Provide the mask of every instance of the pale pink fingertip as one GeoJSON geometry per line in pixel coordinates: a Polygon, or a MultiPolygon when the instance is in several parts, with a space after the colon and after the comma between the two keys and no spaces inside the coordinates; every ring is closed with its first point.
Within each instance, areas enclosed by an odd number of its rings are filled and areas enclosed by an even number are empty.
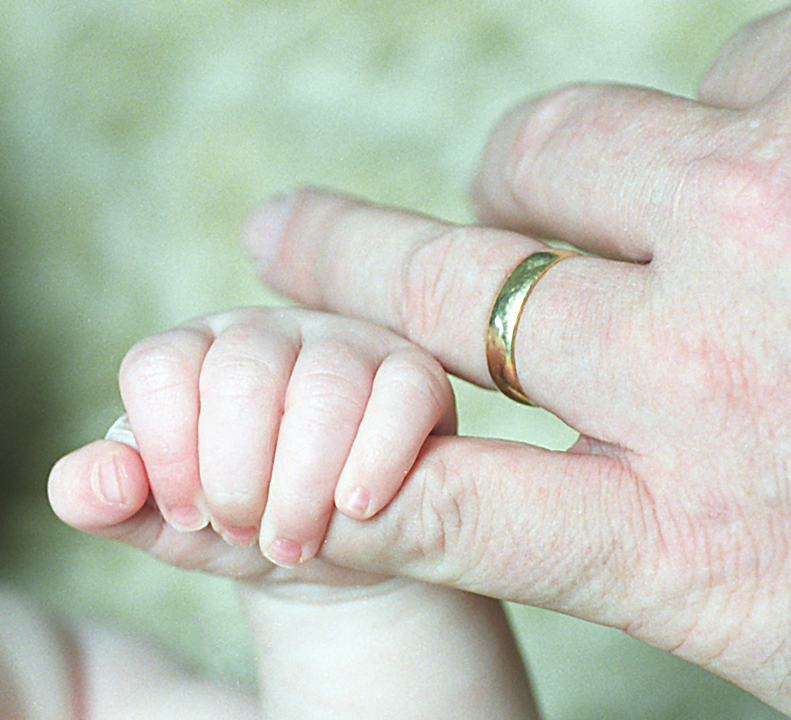
{"type": "Polygon", "coordinates": [[[198,507],[193,505],[182,505],[173,507],[166,509],[160,507],[160,510],[170,526],[179,531],[184,532],[197,532],[207,527],[209,523],[209,519],[206,513],[198,507]]]}
{"type": "Polygon", "coordinates": [[[269,266],[278,254],[282,239],[291,216],[294,202],[290,196],[279,196],[265,202],[252,212],[244,226],[243,233],[243,241],[246,248],[262,270],[269,266]]]}
{"type": "Polygon", "coordinates": [[[272,541],[264,553],[264,556],[272,563],[281,567],[290,568],[296,567],[304,561],[303,548],[301,544],[293,540],[281,537],[272,541]]]}
{"type": "Polygon", "coordinates": [[[371,494],[365,487],[357,487],[345,495],[338,504],[339,510],[348,516],[354,519],[363,519],[367,518],[371,499],[371,494]]]}
{"type": "Polygon", "coordinates": [[[257,542],[259,535],[259,529],[253,525],[249,527],[231,527],[223,528],[220,534],[225,542],[232,546],[242,547],[251,545],[257,542]]]}

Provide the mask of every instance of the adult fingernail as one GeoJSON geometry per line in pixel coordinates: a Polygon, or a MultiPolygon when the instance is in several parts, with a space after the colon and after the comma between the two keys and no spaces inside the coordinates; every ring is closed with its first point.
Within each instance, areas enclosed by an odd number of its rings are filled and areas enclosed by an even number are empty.
{"type": "Polygon", "coordinates": [[[123,443],[135,450],[139,451],[135,437],[131,429],[127,414],[123,414],[114,422],[105,435],[105,439],[123,443]]]}
{"type": "Polygon", "coordinates": [[[290,196],[279,196],[266,202],[255,210],[250,216],[244,226],[243,235],[245,247],[262,269],[266,268],[277,256],[281,241],[292,212],[293,202],[290,196]]]}

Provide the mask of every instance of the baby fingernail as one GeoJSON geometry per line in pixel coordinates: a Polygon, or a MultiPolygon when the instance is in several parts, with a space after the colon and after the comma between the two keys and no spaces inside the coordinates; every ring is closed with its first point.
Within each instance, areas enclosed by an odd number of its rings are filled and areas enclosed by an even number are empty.
{"type": "Polygon", "coordinates": [[[90,484],[93,491],[101,500],[110,505],[125,505],[126,499],[121,479],[124,472],[115,454],[95,463],[91,469],[90,484]]]}
{"type": "Polygon", "coordinates": [[[174,529],[185,532],[194,532],[205,528],[208,524],[208,517],[198,507],[189,505],[170,507],[167,512],[164,513],[168,522],[174,529]]]}
{"type": "Polygon", "coordinates": [[[355,517],[364,517],[368,510],[371,498],[370,493],[366,488],[361,487],[357,487],[344,497],[340,508],[345,514],[349,514],[355,517]]]}
{"type": "Polygon", "coordinates": [[[269,561],[276,565],[284,567],[293,567],[300,564],[302,560],[302,547],[300,543],[284,538],[276,538],[269,546],[264,554],[269,561]]]}
{"type": "Polygon", "coordinates": [[[280,242],[290,218],[293,204],[289,196],[272,198],[253,212],[245,224],[243,233],[244,243],[248,251],[263,269],[276,258],[280,242]]]}
{"type": "Polygon", "coordinates": [[[245,546],[253,544],[258,539],[259,531],[257,527],[228,527],[222,529],[220,534],[227,544],[234,546],[245,546]]]}

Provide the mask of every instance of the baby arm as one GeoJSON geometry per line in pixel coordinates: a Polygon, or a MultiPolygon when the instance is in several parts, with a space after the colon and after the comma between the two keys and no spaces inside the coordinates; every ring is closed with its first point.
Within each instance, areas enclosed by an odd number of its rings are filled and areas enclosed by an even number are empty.
{"type": "Polygon", "coordinates": [[[122,363],[121,390],[139,451],[119,442],[98,441],[66,457],[53,469],[49,496],[58,516],[79,529],[135,545],[174,565],[214,572],[237,579],[256,643],[263,718],[535,717],[522,664],[499,603],[453,590],[348,571],[311,557],[320,544],[336,501],[351,517],[370,518],[396,494],[428,433],[454,431],[455,415],[450,387],[440,367],[400,337],[370,326],[303,310],[249,310],[213,316],[139,343],[122,363]],[[266,562],[255,540],[272,556],[273,541],[281,537],[300,546],[300,555],[274,557],[284,568],[266,562]],[[347,496],[368,498],[367,504],[344,503],[347,496]]]}
{"type": "Polygon", "coordinates": [[[85,622],[61,622],[23,596],[0,588],[0,717],[4,720],[120,720],[144,717],[148,720],[215,720],[219,718],[250,720],[260,717],[254,695],[193,675],[156,646],[119,631],[85,622]]]}

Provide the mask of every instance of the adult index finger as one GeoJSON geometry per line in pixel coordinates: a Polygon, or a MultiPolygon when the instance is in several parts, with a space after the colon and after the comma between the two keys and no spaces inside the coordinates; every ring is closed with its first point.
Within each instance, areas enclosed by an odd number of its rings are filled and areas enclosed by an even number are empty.
{"type": "MultiPolygon", "coordinates": [[[[536,240],[511,232],[476,226],[459,226],[408,212],[372,206],[361,201],[324,192],[303,189],[287,200],[264,206],[246,228],[246,245],[261,264],[262,279],[277,291],[310,306],[374,321],[390,328],[419,345],[438,358],[447,371],[484,387],[493,387],[486,360],[485,334],[492,303],[506,277],[525,256],[547,247],[536,240]]],[[[530,397],[570,421],[587,414],[587,396],[593,409],[611,384],[622,387],[630,353],[622,344],[631,340],[614,337],[615,318],[631,315],[642,302],[645,267],[590,258],[573,258],[557,264],[537,286],[542,291],[529,299],[516,338],[516,364],[521,384],[530,397]],[[605,327],[608,343],[600,342],[605,327]]],[[[598,434],[600,428],[581,427],[577,429],[598,434]]]]}
{"type": "Polygon", "coordinates": [[[373,206],[363,201],[317,190],[299,190],[284,205],[264,205],[246,228],[247,247],[260,262],[264,281],[278,291],[309,306],[368,319],[390,328],[441,356],[446,368],[479,384],[489,385],[484,353],[470,351],[480,345],[490,305],[505,275],[526,255],[545,246],[540,243],[515,234],[479,228],[462,227],[403,211],[373,206]],[[284,212],[287,218],[279,225],[273,218],[284,212]],[[472,327],[479,336],[470,336],[472,327]]]}

